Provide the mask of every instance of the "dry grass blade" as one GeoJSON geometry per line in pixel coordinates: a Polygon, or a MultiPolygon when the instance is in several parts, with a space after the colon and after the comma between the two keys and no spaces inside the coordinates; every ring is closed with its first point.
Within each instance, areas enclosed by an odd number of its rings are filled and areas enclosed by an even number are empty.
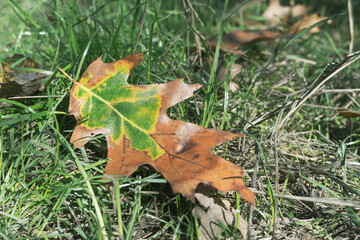
{"type": "MultiPolygon", "coordinates": [[[[277,197],[280,198],[296,200],[307,202],[323,203],[328,204],[336,205],[344,207],[354,207],[359,208],[360,206],[360,202],[358,201],[344,200],[340,200],[337,198],[316,198],[312,197],[296,196],[280,194],[273,194],[277,197]]],[[[268,193],[263,191],[260,191],[255,189],[251,189],[254,193],[264,195],[268,195],[268,193]]]]}
{"type": "Polygon", "coordinates": [[[272,111],[265,114],[259,118],[246,125],[246,127],[251,127],[256,125],[274,116],[281,110],[289,106],[292,106],[288,113],[279,125],[280,128],[290,116],[300,108],[306,100],[317,92],[324,84],[338,73],[356,61],[360,59],[360,50],[348,56],[338,63],[334,64],[328,64],[319,76],[308,89],[304,94],[302,94],[300,98],[283,104],[284,105],[272,111]],[[325,73],[330,67],[331,66],[330,72],[325,73]]]}
{"type": "Polygon", "coordinates": [[[349,53],[350,55],[353,51],[354,43],[354,23],[353,12],[352,1],[350,0],[348,0],[348,11],[349,21],[350,37],[351,38],[349,46],[349,53]]]}
{"type": "MultiPolygon", "coordinates": [[[[275,194],[278,194],[279,192],[279,161],[277,145],[277,137],[278,131],[277,133],[278,126],[283,114],[284,110],[283,108],[278,115],[274,128],[271,135],[272,142],[271,142],[273,147],[275,162],[275,194]]],[[[274,207],[273,226],[273,237],[275,240],[276,236],[277,216],[278,212],[278,199],[275,195],[274,200],[274,207]]]]}
{"type": "Polygon", "coordinates": [[[300,98],[300,99],[292,104],[292,106],[291,110],[290,110],[282,121],[280,125],[281,127],[288,120],[290,116],[300,108],[305,101],[309,98],[317,91],[328,81],[338,73],[356,61],[360,59],[360,51],[358,51],[353,54],[349,55],[331,69],[329,73],[325,73],[325,75],[320,75],[309,88],[309,90],[304,93],[300,98]]]}

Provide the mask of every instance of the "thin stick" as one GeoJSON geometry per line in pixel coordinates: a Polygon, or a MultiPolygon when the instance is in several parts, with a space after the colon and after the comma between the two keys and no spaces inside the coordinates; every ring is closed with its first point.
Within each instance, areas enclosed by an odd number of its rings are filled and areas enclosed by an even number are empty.
{"type": "Polygon", "coordinates": [[[349,46],[349,53],[350,55],[353,51],[354,41],[354,24],[353,15],[352,4],[351,0],[348,0],[348,10],[349,22],[350,34],[351,38],[349,46]]]}
{"type": "Polygon", "coordinates": [[[134,45],[132,54],[135,54],[136,49],[138,42],[142,29],[144,23],[144,19],[146,14],[147,4],[148,4],[148,0],[146,0],[144,8],[144,12],[142,18],[140,27],[136,40],[134,45]]]}
{"type": "MultiPolygon", "coordinates": [[[[346,207],[346,206],[351,207],[353,207],[360,208],[360,201],[346,200],[340,200],[336,198],[319,198],[309,197],[297,196],[278,194],[274,194],[275,197],[282,198],[296,200],[303,201],[319,203],[331,204],[346,207]]],[[[250,188],[250,190],[257,194],[268,195],[268,193],[255,189],[250,188]]]]}
{"type": "MultiPolygon", "coordinates": [[[[198,20],[200,23],[203,28],[204,26],[204,25],[200,18],[199,17],[197,13],[194,9],[190,1],[188,0],[187,1],[187,2],[190,8],[195,15],[198,20]]],[[[194,26],[194,23],[193,24],[194,26]]]]}
{"type": "Polygon", "coordinates": [[[328,93],[344,93],[349,92],[351,93],[356,92],[360,92],[360,88],[355,88],[357,89],[327,89],[321,90],[320,89],[319,94],[328,93]]]}
{"type": "MultiPolygon", "coordinates": [[[[279,192],[279,163],[277,145],[277,140],[276,136],[278,128],[279,123],[284,111],[284,109],[282,109],[279,114],[274,127],[272,134],[272,142],[275,158],[275,194],[278,194],[279,192]]],[[[278,212],[278,199],[275,195],[274,198],[274,211],[273,230],[273,239],[276,239],[277,216],[278,212]]]]}
{"type": "Polygon", "coordinates": [[[195,29],[195,25],[194,14],[197,17],[200,22],[202,26],[204,26],[197,14],[193,8],[189,0],[187,0],[188,4],[189,5],[191,10],[192,10],[191,15],[192,24],[192,28],[194,31],[194,36],[196,44],[196,47],[198,52],[200,63],[201,68],[203,66],[201,54],[201,42],[199,38],[199,36],[196,30],[195,29]]]}
{"type": "Polygon", "coordinates": [[[69,79],[73,82],[77,84],[77,82],[64,71],[60,68],[58,68],[60,72],[61,72],[69,79]]]}

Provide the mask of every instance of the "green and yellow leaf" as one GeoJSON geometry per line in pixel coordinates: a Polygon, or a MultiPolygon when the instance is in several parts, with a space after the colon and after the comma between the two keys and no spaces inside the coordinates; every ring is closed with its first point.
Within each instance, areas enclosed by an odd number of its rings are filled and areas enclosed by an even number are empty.
{"type": "Polygon", "coordinates": [[[200,88],[200,84],[188,85],[181,79],[164,84],[142,85],[130,85],[127,81],[131,69],[137,65],[143,58],[144,53],[131,55],[112,63],[103,63],[100,57],[90,65],[83,75],[79,82],[76,82],[71,90],[69,113],[74,115],[79,123],[74,130],[71,140],[76,147],[81,147],[95,135],[104,134],[107,140],[109,161],[105,169],[107,175],[131,175],[140,165],[150,164],[168,180],[175,192],[179,192],[193,201],[195,190],[200,182],[208,184],[224,192],[234,190],[239,192],[243,198],[255,205],[254,195],[245,185],[242,178],[245,174],[244,169],[213,154],[211,150],[215,146],[243,135],[212,129],[207,129],[193,124],[171,119],[166,115],[166,109],[192,96],[194,91],[200,88]]]}

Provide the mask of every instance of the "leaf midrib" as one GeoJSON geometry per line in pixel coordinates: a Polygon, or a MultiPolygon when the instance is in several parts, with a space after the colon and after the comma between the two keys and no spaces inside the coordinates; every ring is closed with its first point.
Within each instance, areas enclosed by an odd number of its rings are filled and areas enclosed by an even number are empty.
{"type": "MultiPolygon", "coordinates": [[[[125,120],[131,124],[133,126],[143,132],[149,136],[150,136],[147,131],[143,129],[137,125],[135,124],[123,115],[107,101],[91,91],[87,88],[78,82],[75,82],[75,84],[76,84],[80,87],[85,91],[91,95],[92,95],[98,99],[109,107],[115,112],[119,115],[122,120],[122,125],[124,125],[124,120],[125,120]]],[[[122,129],[124,130],[123,128],[125,126],[122,126],[122,129]]],[[[125,134],[125,133],[123,130],[123,134],[125,134]]]]}

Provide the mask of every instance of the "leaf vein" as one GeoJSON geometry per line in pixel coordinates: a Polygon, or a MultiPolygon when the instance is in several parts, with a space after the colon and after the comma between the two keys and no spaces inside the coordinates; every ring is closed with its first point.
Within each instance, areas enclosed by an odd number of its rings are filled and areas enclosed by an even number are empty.
{"type": "MultiPolygon", "coordinates": [[[[123,123],[123,120],[125,120],[131,124],[133,126],[146,134],[150,136],[147,131],[143,129],[128,119],[123,115],[107,101],[101,97],[91,91],[87,88],[81,84],[77,82],[74,83],[76,84],[80,87],[85,91],[91,95],[92,95],[98,99],[109,107],[116,113],[119,115],[123,123]]],[[[125,132],[121,133],[124,134],[124,133],[125,132]]]]}

